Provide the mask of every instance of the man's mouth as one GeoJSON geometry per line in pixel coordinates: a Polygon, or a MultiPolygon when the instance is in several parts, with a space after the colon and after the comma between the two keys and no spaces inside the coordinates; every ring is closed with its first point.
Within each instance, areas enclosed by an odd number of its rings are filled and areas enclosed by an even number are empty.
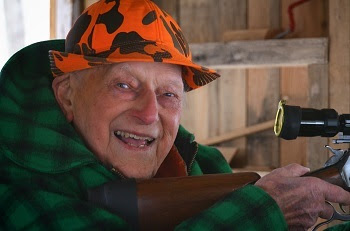
{"type": "Polygon", "coordinates": [[[125,143],[131,146],[139,148],[142,148],[150,145],[155,139],[151,137],[138,136],[138,135],[122,131],[115,131],[114,134],[116,137],[125,143]]]}

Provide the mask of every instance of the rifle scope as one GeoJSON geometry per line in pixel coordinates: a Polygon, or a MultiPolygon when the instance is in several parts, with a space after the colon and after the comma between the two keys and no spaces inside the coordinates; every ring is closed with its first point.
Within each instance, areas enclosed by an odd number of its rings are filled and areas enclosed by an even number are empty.
{"type": "Polygon", "coordinates": [[[295,139],[299,136],[308,137],[318,136],[325,137],[332,137],[341,132],[345,135],[350,135],[350,114],[344,114],[340,115],[333,109],[321,109],[321,110],[309,108],[302,108],[298,106],[292,106],[286,105],[286,101],[280,100],[276,116],[274,128],[275,135],[284,139],[288,140],[295,139]]]}

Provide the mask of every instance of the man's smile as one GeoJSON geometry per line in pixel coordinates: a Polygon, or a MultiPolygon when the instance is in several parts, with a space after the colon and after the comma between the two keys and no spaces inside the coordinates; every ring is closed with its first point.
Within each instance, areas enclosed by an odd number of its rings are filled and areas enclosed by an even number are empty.
{"type": "Polygon", "coordinates": [[[118,131],[120,130],[116,131],[115,130],[114,134],[117,138],[124,142],[124,143],[134,147],[141,148],[146,147],[144,146],[149,146],[155,139],[151,137],[139,136],[135,134],[126,132],[124,131],[118,131]]]}

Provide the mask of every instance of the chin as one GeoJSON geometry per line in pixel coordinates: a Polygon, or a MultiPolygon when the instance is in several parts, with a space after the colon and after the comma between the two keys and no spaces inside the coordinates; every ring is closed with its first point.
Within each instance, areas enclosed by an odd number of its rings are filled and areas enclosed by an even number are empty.
{"type": "Polygon", "coordinates": [[[156,173],[156,171],[152,170],[146,170],[144,171],[121,171],[121,172],[124,176],[128,178],[141,179],[148,179],[153,178],[156,173]]]}

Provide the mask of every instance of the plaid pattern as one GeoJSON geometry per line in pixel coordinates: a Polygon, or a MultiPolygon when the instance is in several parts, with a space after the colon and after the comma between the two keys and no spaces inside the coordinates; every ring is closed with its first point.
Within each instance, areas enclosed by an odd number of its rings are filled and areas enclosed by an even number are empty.
{"type": "MultiPolygon", "coordinates": [[[[105,168],[86,147],[71,125],[67,123],[54,98],[51,88],[52,78],[46,53],[50,49],[63,50],[64,40],[37,43],[26,48],[10,59],[3,69],[0,75],[0,206],[0,230],[129,230],[130,226],[118,216],[87,202],[87,189],[118,178],[119,176],[105,168]]],[[[234,192],[225,199],[197,216],[179,225],[178,230],[222,230],[231,227],[253,228],[257,230],[263,230],[267,227],[279,227],[285,229],[285,223],[282,214],[273,200],[261,190],[254,186],[250,186],[234,192]]],[[[231,171],[221,154],[215,149],[195,144],[193,135],[180,127],[178,136],[175,143],[178,149],[189,168],[190,175],[199,175],[209,173],[222,173],[231,171]]]]}
{"type": "Polygon", "coordinates": [[[203,231],[210,230],[239,230],[243,231],[254,230],[262,230],[266,231],[271,230],[287,230],[286,224],[284,218],[277,205],[263,190],[255,186],[249,185],[233,192],[220,202],[215,204],[209,209],[202,212],[195,217],[181,223],[176,229],[176,231],[185,230],[199,230],[203,231]]]}

